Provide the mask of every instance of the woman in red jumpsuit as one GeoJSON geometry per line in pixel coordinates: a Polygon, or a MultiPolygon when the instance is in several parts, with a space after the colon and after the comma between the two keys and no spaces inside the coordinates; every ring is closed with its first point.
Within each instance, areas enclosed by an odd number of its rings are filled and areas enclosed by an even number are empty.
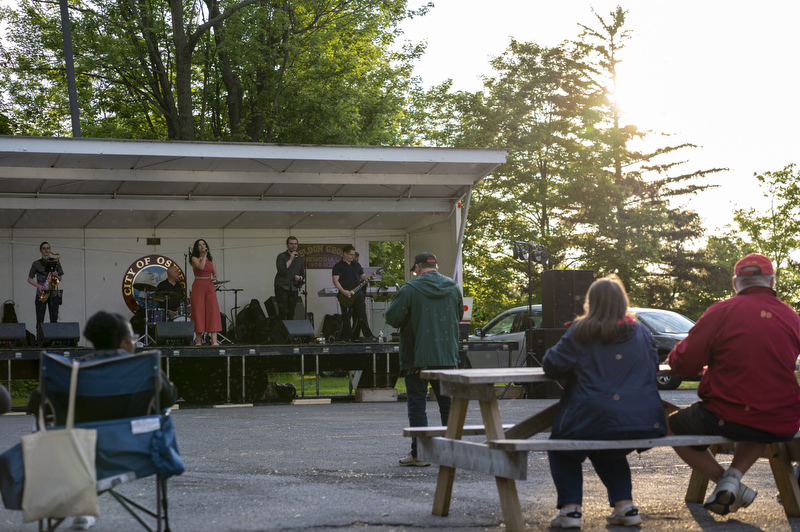
{"type": "Polygon", "coordinates": [[[193,268],[194,278],[191,294],[191,318],[194,323],[194,329],[197,337],[196,345],[202,345],[202,333],[210,333],[212,346],[218,346],[217,333],[222,330],[220,314],[215,288],[213,281],[217,279],[217,271],[211,254],[204,239],[198,239],[194,244],[191,255],[191,263],[193,268]]]}

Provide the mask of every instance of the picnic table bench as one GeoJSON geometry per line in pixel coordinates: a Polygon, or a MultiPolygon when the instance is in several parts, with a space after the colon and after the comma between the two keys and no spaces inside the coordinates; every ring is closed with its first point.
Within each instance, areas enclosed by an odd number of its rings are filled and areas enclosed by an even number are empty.
{"type": "MultiPolygon", "coordinates": [[[[644,449],[663,446],[708,445],[713,453],[729,451],[736,442],[722,436],[686,435],[636,440],[580,440],[528,439],[536,434],[550,430],[558,404],[554,404],[514,425],[503,425],[495,389],[497,383],[525,383],[550,381],[541,368],[518,368],[458,369],[421,371],[422,379],[439,380],[441,393],[453,399],[446,427],[411,427],[404,430],[404,436],[416,437],[420,458],[439,465],[439,469],[432,514],[448,516],[456,468],[465,469],[491,475],[495,478],[506,528],[511,532],[525,530],[515,481],[527,479],[528,452],[556,450],[619,449],[644,449]],[[470,399],[478,401],[484,425],[464,425],[470,399]],[[486,442],[465,441],[461,438],[468,435],[486,435],[486,442]]],[[[800,488],[792,470],[792,460],[800,460],[800,433],[791,442],[769,444],[766,453],[787,517],[800,517],[800,488]]],[[[703,503],[709,480],[693,471],[687,489],[686,502],[703,503]]],[[[662,401],[667,415],[678,408],[670,403],[662,401]]]]}

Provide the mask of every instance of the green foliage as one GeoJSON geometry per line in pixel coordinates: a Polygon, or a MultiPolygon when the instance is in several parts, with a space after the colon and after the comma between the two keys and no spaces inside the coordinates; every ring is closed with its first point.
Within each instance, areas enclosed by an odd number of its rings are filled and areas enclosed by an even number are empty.
{"type": "MultiPolygon", "coordinates": [[[[385,268],[381,276],[381,286],[399,286],[403,284],[405,280],[405,268],[404,243],[397,241],[369,241],[369,264],[373,266],[385,268]]],[[[386,301],[391,300],[391,296],[381,296],[379,293],[375,298],[376,301],[386,301]]]]}
{"type": "Polygon", "coordinates": [[[12,379],[10,385],[9,392],[12,397],[12,404],[15,406],[20,406],[27,405],[30,397],[33,391],[38,385],[38,380],[34,379],[12,379]]]}
{"type": "Polygon", "coordinates": [[[484,89],[478,93],[451,92],[449,82],[415,95],[412,113],[420,125],[411,133],[437,145],[503,147],[509,148],[509,159],[473,190],[464,246],[465,266],[465,294],[475,296],[473,319],[478,325],[502,310],[526,302],[530,282],[535,301],[539,301],[539,264],[529,275],[527,263],[511,259],[511,247],[514,240],[533,241],[550,247],[547,269],[594,269],[599,276],[614,272],[624,280],[634,303],[676,309],[705,300],[692,295],[702,283],[704,293],[715,294],[719,291],[704,285],[714,279],[717,266],[691,248],[702,235],[698,214],[676,206],[682,197],[707,189],[701,178],[720,169],[685,172],[676,155],[693,145],[664,146],[647,153],[628,148],[632,140],[648,136],[635,125],[621,125],[623,117],[615,102],[616,69],[630,32],[624,27],[626,12],[619,8],[606,18],[597,16],[598,30],[585,26],[579,40],[551,48],[512,39],[505,53],[491,61],[495,73],[484,80],[484,89]]]}
{"type": "Polygon", "coordinates": [[[636,137],[643,138],[648,134],[634,125],[621,125],[623,117],[614,98],[617,76],[616,70],[631,32],[624,27],[627,12],[618,7],[607,19],[595,14],[600,30],[582,25],[584,31],[575,46],[586,51],[586,62],[598,114],[597,151],[581,179],[574,181],[572,190],[574,210],[565,218],[577,228],[574,238],[576,259],[585,267],[597,271],[599,275],[616,272],[625,283],[632,301],[647,301],[666,308],[679,306],[684,291],[691,289],[691,279],[685,275],[698,259],[686,248],[703,234],[696,214],[674,206],[678,199],[710,187],[696,182],[721,168],[684,173],[681,169],[682,161],[668,160],[682,150],[695,147],[690,144],[663,147],[648,153],[631,150],[627,144],[636,137]]]}
{"type": "MultiPolygon", "coordinates": [[[[227,0],[130,2],[122,0],[72,0],[70,8],[83,136],[347,144],[398,144],[407,116],[404,111],[407,94],[413,88],[410,63],[422,53],[422,46],[410,46],[398,54],[388,51],[398,33],[398,23],[409,17],[425,15],[430,5],[408,12],[405,0],[296,0],[278,3],[268,0],[227,0]]],[[[21,0],[18,7],[0,10],[0,20],[10,29],[0,68],[0,88],[8,97],[8,113],[18,133],[38,135],[69,134],[69,115],[57,3],[21,0]]]]}
{"type": "Polygon", "coordinates": [[[766,209],[738,209],[734,211],[734,219],[743,235],[750,245],[750,251],[764,254],[771,259],[776,266],[776,292],[785,301],[800,302],[800,265],[795,258],[800,246],[800,174],[793,163],[778,171],[756,175],[761,191],[770,204],[766,209]]]}

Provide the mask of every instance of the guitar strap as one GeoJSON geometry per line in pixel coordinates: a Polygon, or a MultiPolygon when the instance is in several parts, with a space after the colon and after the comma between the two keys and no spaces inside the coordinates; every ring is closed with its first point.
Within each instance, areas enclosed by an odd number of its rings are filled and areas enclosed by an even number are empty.
{"type": "Polygon", "coordinates": [[[359,277],[358,272],[355,266],[355,261],[350,264],[354,277],[353,285],[352,283],[351,287],[354,288],[358,285],[360,281],[359,277]]]}
{"type": "MultiPolygon", "coordinates": [[[[351,333],[355,339],[360,335],[361,326],[360,321],[353,309],[352,311],[353,321],[351,329],[351,333]]],[[[350,265],[353,272],[354,277],[353,288],[357,287],[360,281],[359,275],[355,265],[355,260],[350,265]]],[[[353,297],[359,297],[354,294],[353,297]]]]}

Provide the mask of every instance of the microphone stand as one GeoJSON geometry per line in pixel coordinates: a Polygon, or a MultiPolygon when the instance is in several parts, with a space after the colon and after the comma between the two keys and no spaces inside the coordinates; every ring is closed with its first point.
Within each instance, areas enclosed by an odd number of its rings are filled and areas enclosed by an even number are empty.
{"type": "MultiPolygon", "coordinates": [[[[184,274],[186,285],[186,299],[187,304],[185,306],[186,309],[190,309],[191,302],[190,297],[190,292],[188,278],[188,259],[191,255],[192,247],[191,249],[191,245],[188,249],[188,254],[184,254],[184,274]]],[[[189,322],[191,320],[191,313],[189,312],[187,316],[189,322]]]]}
{"type": "MultiPolygon", "coordinates": [[[[217,332],[217,336],[221,345],[224,341],[228,343],[233,344],[234,342],[225,336],[223,335],[223,331],[217,332]]],[[[230,291],[224,288],[220,288],[221,285],[217,285],[215,288],[215,292],[223,292],[230,291]]],[[[236,298],[236,291],[235,293],[235,300],[236,298]]],[[[224,293],[223,296],[224,299],[224,293]]],[[[235,304],[236,306],[236,301],[235,304]]]]}
{"type": "Polygon", "coordinates": [[[303,284],[302,290],[304,309],[304,319],[307,320],[308,318],[307,283],[308,283],[307,274],[307,265],[305,260],[303,260],[302,272],[303,284]]]}

